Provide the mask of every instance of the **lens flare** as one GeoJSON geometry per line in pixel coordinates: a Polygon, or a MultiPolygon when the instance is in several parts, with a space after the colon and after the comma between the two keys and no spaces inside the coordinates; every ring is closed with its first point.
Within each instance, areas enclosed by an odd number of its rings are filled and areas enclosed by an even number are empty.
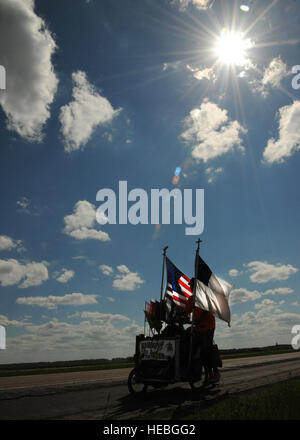
{"type": "Polygon", "coordinates": [[[243,3],[240,7],[240,10],[244,12],[249,12],[250,8],[248,5],[244,4],[243,3]]]}

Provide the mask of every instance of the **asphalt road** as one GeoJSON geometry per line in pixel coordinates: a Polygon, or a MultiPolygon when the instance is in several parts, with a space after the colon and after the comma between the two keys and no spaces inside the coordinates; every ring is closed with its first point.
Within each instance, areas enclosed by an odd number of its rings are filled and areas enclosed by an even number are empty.
{"type": "Polygon", "coordinates": [[[163,414],[163,418],[175,420],[184,408],[188,409],[193,403],[202,399],[206,400],[219,398],[229,393],[234,393],[284,380],[293,377],[300,377],[300,352],[294,352],[289,354],[266,356],[227,360],[223,361],[221,381],[218,387],[209,387],[201,391],[192,391],[188,383],[180,383],[157,390],[150,387],[148,392],[141,398],[136,398],[130,395],[127,388],[127,379],[130,369],[107,370],[71,373],[62,373],[31,376],[0,377],[0,420],[20,419],[31,420],[64,419],[128,420],[142,417],[150,420],[163,414]]]}

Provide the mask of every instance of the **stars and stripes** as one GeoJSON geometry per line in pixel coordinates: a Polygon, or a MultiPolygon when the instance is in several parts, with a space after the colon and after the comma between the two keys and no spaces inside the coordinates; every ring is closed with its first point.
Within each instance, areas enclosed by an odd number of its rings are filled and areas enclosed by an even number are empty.
{"type": "Polygon", "coordinates": [[[166,288],[165,297],[174,302],[180,308],[184,309],[186,303],[189,298],[193,293],[189,285],[190,279],[184,274],[166,257],[167,273],[167,284],[166,288]]]}

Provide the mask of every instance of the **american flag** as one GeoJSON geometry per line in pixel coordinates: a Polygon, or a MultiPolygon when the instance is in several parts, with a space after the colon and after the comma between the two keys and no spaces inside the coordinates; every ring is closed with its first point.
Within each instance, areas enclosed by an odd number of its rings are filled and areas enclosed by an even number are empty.
{"type": "Polygon", "coordinates": [[[189,285],[190,279],[185,275],[166,257],[167,271],[167,284],[166,288],[165,297],[173,301],[180,308],[184,309],[186,303],[189,298],[193,293],[189,285]]]}

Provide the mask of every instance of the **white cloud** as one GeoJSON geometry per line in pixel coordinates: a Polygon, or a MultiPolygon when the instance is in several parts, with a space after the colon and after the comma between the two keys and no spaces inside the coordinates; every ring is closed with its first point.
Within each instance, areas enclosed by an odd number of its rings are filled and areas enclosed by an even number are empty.
{"type": "Polygon", "coordinates": [[[93,320],[96,323],[106,323],[116,321],[130,321],[130,319],[126,316],[119,314],[105,314],[98,312],[83,312],[80,314],[81,318],[85,318],[93,320]]]}
{"type": "Polygon", "coordinates": [[[48,270],[45,262],[39,263],[34,262],[25,264],[24,265],[20,263],[14,259],[10,259],[6,260],[0,260],[0,282],[3,287],[18,284],[23,279],[24,279],[22,283],[17,286],[20,288],[24,288],[41,285],[44,281],[48,280],[48,270]]]}
{"type": "MultiPolygon", "coordinates": [[[[134,349],[133,340],[134,342],[136,334],[143,333],[143,328],[123,315],[103,314],[99,314],[97,323],[91,315],[78,323],[61,322],[56,319],[40,324],[30,324],[26,325],[26,333],[14,337],[10,336],[7,341],[10,349],[5,351],[5,359],[2,355],[2,361],[9,362],[23,361],[62,360],[66,360],[86,358],[109,358],[123,356],[132,356],[134,349]]],[[[80,314],[76,317],[80,318],[80,314]]]]}
{"type": "Polygon", "coordinates": [[[262,293],[255,290],[253,291],[249,291],[248,289],[244,288],[237,288],[239,289],[234,289],[231,291],[230,298],[230,305],[234,305],[234,304],[246,302],[250,301],[254,301],[261,297],[262,293]]]}
{"type": "Polygon", "coordinates": [[[14,320],[10,320],[7,316],[3,315],[0,315],[0,325],[1,325],[5,327],[10,327],[8,326],[15,327],[22,327],[27,324],[21,321],[14,320]]]}
{"type": "Polygon", "coordinates": [[[120,113],[121,109],[115,110],[107,99],[96,92],[94,88],[88,81],[86,77],[86,73],[82,71],[77,71],[72,74],[72,79],[74,83],[73,92],[73,101],[61,108],[59,118],[61,125],[61,130],[64,141],[64,147],[65,151],[70,152],[84,148],[91,137],[94,131],[97,126],[109,123],[120,113]]]}
{"type": "Polygon", "coordinates": [[[299,307],[300,305],[300,303],[297,301],[296,301],[291,304],[291,305],[295,307],[299,307]]]}
{"type": "Polygon", "coordinates": [[[241,141],[240,135],[245,134],[246,130],[242,127],[238,121],[230,121],[226,109],[219,108],[217,104],[204,100],[199,108],[193,109],[185,119],[184,123],[185,129],[181,136],[185,143],[193,146],[192,156],[198,161],[202,160],[205,162],[232,151],[235,147],[244,152],[244,149],[241,145],[241,141]]]}
{"type": "Polygon", "coordinates": [[[114,271],[113,268],[107,265],[100,265],[99,267],[103,274],[107,276],[108,276],[112,275],[114,271]]]}
{"type": "Polygon", "coordinates": [[[172,3],[176,3],[179,5],[179,9],[182,11],[184,11],[190,4],[201,10],[205,10],[209,8],[213,5],[214,1],[215,0],[172,0],[172,3]]]}
{"type": "MultiPolygon", "coordinates": [[[[245,288],[232,289],[230,297],[230,303],[231,305],[250,301],[254,301],[262,297],[262,296],[271,295],[279,295],[277,294],[284,295],[291,294],[293,293],[293,289],[285,287],[280,288],[270,289],[269,289],[265,291],[256,291],[258,290],[251,291],[245,288]]],[[[265,300],[268,301],[270,300],[265,300]]]]}
{"type": "Polygon", "coordinates": [[[96,223],[96,210],[94,205],[87,201],[78,201],[75,205],[73,214],[65,216],[64,219],[65,224],[64,233],[74,238],[79,240],[88,239],[92,239],[102,241],[109,241],[110,239],[109,235],[103,231],[94,229],[93,227],[96,223]]]}
{"type": "Polygon", "coordinates": [[[131,273],[130,272],[126,265],[119,265],[118,267],[117,265],[117,270],[122,273],[125,274],[131,273]]]}
{"type": "Polygon", "coordinates": [[[90,304],[97,304],[96,295],[93,294],[91,295],[79,293],[73,293],[60,296],[53,296],[53,295],[42,297],[20,297],[15,301],[19,304],[28,305],[35,305],[41,307],[45,307],[49,309],[53,309],[57,308],[57,306],[61,305],[74,306],[78,306],[90,304]]]}
{"type": "Polygon", "coordinates": [[[291,294],[293,293],[293,289],[285,287],[279,287],[281,288],[269,289],[264,292],[263,291],[263,295],[270,295],[283,294],[281,295],[291,294]]]}
{"type": "Polygon", "coordinates": [[[34,263],[30,263],[26,264],[25,269],[25,280],[17,287],[24,288],[25,288],[33,286],[37,286],[41,285],[44,281],[48,280],[48,270],[45,264],[46,263],[38,263],[32,262],[34,263]]]}
{"type": "Polygon", "coordinates": [[[61,283],[67,283],[70,279],[74,277],[75,272],[73,270],[69,270],[65,268],[63,268],[62,271],[63,271],[61,275],[55,279],[61,283]]]}
{"type": "Polygon", "coordinates": [[[273,138],[269,139],[266,147],[263,153],[263,158],[268,164],[278,163],[282,163],[294,153],[300,149],[300,133],[299,129],[300,123],[300,101],[295,101],[290,105],[284,106],[279,109],[279,136],[277,140],[273,138]]]}
{"type": "Polygon", "coordinates": [[[229,270],[229,275],[232,277],[237,277],[239,275],[239,271],[236,269],[233,269],[229,270]]]}
{"type": "Polygon", "coordinates": [[[216,179],[219,174],[223,172],[223,168],[221,167],[216,168],[212,167],[210,167],[206,169],[205,172],[207,174],[208,178],[208,183],[213,183],[216,179]]]}
{"type": "Polygon", "coordinates": [[[213,68],[205,68],[201,70],[202,69],[196,69],[189,65],[186,65],[186,68],[192,72],[193,72],[193,77],[198,80],[201,80],[205,79],[215,81],[216,79],[216,75],[213,68]]]}
{"type": "Polygon", "coordinates": [[[132,272],[124,265],[120,265],[116,267],[119,272],[120,273],[115,275],[113,283],[113,287],[118,290],[125,291],[132,291],[140,287],[144,282],[141,278],[138,273],[132,272]]]}
{"type": "Polygon", "coordinates": [[[240,315],[235,314],[232,316],[231,327],[229,328],[221,322],[217,323],[216,336],[219,345],[223,348],[256,347],[270,345],[274,345],[276,342],[281,343],[290,344],[291,340],[291,330],[292,326],[299,323],[300,318],[300,314],[287,312],[280,310],[278,306],[282,306],[282,300],[278,303],[263,302],[255,308],[255,311],[248,311],[240,315]]]}
{"type": "Polygon", "coordinates": [[[274,308],[278,304],[274,301],[269,299],[265,299],[260,303],[258,303],[254,305],[254,308],[259,310],[268,308],[269,310],[274,308]]]}
{"type": "Polygon", "coordinates": [[[0,47],[1,59],[6,69],[6,91],[0,94],[0,103],[6,115],[8,129],[15,131],[21,136],[31,141],[39,141],[43,138],[42,129],[50,114],[49,109],[57,89],[58,81],[53,69],[51,59],[56,47],[55,42],[47,28],[45,21],[35,14],[33,0],[1,0],[0,5],[1,26],[0,31],[0,47]]]}
{"type": "Polygon", "coordinates": [[[26,249],[23,245],[22,241],[20,240],[15,240],[8,236],[4,235],[0,235],[0,251],[8,251],[15,250],[19,253],[26,251],[26,249]]]}
{"type": "Polygon", "coordinates": [[[282,61],[280,57],[277,57],[272,60],[267,68],[265,69],[264,74],[262,80],[262,84],[265,86],[279,87],[281,81],[284,77],[288,75],[287,68],[286,64],[282,61]]]}
{"type": "Polygon", "coordinates": [[[11,238],[5,235],[0,235],[0,251],[7,250],[9,251],[17,247],[18,246],[18,242],[17,242],[11,238]]]}
{"type": "Polygon", "coordinates": [[[298,271],[298,269],[289,264],[287,265],[283,265],[279,264],[275,265],[265,262],[259,261],[253,261],[246,265],[252,273],[250,276],[250,281],[257,283],[265,283],[270,281],[274,281],[287,280],[290,276],[298,271]]]}
{"type": "Polygon", "coordinates": [[[280,56],[272,59],[268,66],[264,70],[264,72],[261,72],[256,65],[250,62],[245,70],[238,75],[241,77],[248,77],[248,83],[253,91],[260,93],[263,97],[267,97],[269,95],[272,88],[280,87],[280,84],[283,78],[287,77],[291,72],[287,70],[287,65],[281,60],[280,56]]]}

